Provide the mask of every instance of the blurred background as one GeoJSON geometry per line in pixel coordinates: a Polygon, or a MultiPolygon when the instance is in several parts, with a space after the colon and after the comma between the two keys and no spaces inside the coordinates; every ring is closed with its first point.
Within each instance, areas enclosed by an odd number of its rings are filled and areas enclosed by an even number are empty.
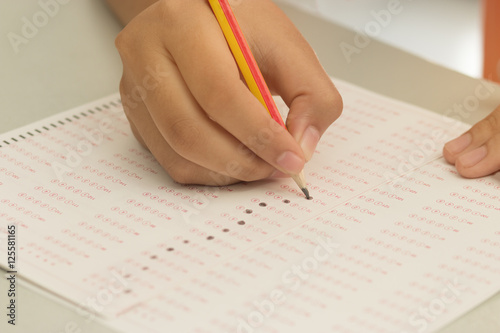
{"type": "MultiPolygon", "coordinates": [[[[121,63],[113,44],[114,38],[121,28],[108,11],[102,0],[1,0],[0,5],[0,109],[1,116],[0,133],[5,131],[117,91],[122,69],[121,63]],[[39,27],[32,27],[33,19],[38,20],[39,27]],[[53,6],[49,15],[45,14],[47,6],[53,6]],[[19,44],[13,46],[13,40],[19,44]]],[[[438,64],[473,77],[480,77],[482,68],[482,37],[481,0],[276,0],[293,4],[319,16],[353,29],[363,31],[366,25],[375,21],[374,13],[387,10],[388,4],[399,1],[401,9],[399,14],[393,16],[373,37],[438,64]]]]}
{"type": "MultiPolygon", "coordinates": [[[[482,17],[481,0],[399,0],[401,12],[391,18],[390,23],[385,26],[375,38],[409,52],[413,53],[430,61],[473,77],[481,77],[482,73],[483,52],[482,33],[482,17]]],[[[378,12],[387,8],[391,0],[281,0],[294,4],[352,29],[364,30],[367,23],[374,20],[373,11],[378,12]]]]}

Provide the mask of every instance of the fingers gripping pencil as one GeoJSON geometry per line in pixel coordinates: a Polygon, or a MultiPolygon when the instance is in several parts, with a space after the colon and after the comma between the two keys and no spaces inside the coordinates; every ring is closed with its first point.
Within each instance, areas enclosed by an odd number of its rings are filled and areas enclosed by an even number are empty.
{"type": "MultiPolygon", "coordinates": [[[[231,8],[227,0],[208,0],[223,32],[226,40],[241,72],[252,94],[259,100],[269,113],[274,120],[286,129],[286,126],[273,99],[268,87],[258,66],[231,8]]],[[[303,172],[297,175],[292,175],[292,177],[304,193],[308,200],[310,197],[303,172]]]]}

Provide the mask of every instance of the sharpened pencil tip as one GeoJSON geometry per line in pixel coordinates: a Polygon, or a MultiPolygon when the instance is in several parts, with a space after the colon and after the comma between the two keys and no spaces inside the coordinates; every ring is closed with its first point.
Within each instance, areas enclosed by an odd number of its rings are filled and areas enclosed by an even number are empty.
{"type": "Polygon", "coordinates": [[[309,192],[307,188],[301,188],[301,189],[305,195],[307,200],[311,200],[309,199],[311,198],[309,192]]]}
{"type": "Polygon", "coordinates": [[[311,200],[312,198],[309,193],[309,190],[308,190],[306,181],[303,172],[299,173],[301,174],[296,175],[292,175],[292,177],[297,184],[298,186],[304,194],[307,200],[311,200]]]}

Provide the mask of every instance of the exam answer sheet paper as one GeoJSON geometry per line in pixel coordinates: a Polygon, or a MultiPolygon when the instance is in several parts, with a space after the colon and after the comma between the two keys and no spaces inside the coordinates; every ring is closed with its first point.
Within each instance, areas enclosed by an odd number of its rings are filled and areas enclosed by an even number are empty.
{"type": "MultiPolygon", "coordinates": [[[[313,199],[306,200],[291,179],[265,181],[220,188],[176,185],[164,172],[152,156],[134,140],[116,94],[0,136],[0,230],[5,239],[8,225],[18,225],[19,276],[74,304],[89,321],[102,316],[106,324],[122,332],[267,332],[402,332],[433,332],[500,291],[500,177],[496,175],[476,180],[463,180],[440,156],[443,143],[467,129],[467,125],[367,91],[335,79],[345,103],[344,113],[324,136],[305,171],[313,199]]],[[[6,267],[6,246],[1,246],[2,266],[6,267]]]]}

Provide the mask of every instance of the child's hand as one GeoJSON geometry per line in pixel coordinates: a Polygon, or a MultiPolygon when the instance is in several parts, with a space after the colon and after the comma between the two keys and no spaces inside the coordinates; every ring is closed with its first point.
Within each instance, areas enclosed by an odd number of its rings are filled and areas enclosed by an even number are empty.
{"type": "Polygon", "coordinates": [[[289,174],[297,174],[311,157],[320,137],[332,122],[339,117],[342,109],[341,97],[319,63],[311,48],[289,20],[270,0],[240,0],[232,2],[233,9],[271,91],[281,95],[291,109],[287,120],[288,132],[273,121],[265,109],[251,93],[243,82],[236,64],[207,1],[166,0],[155,3],[132,20],[119,35],[116,42],[124,67],[120,90],[125,111],[137,139],[149,149],[172,178],[181,183],[220,185],[261,179],[278,174],[276,170],[289,174]]]}
{"type": "Polygon", "coordinates": [[[444,156],[449,163],[454,164],[461,175],[467,178],[475,178],[489,175],[500,170],[500,106],[483,120],[474,125],[470,130],[458,138],[446,144],[444,148],[444,156]]]}

